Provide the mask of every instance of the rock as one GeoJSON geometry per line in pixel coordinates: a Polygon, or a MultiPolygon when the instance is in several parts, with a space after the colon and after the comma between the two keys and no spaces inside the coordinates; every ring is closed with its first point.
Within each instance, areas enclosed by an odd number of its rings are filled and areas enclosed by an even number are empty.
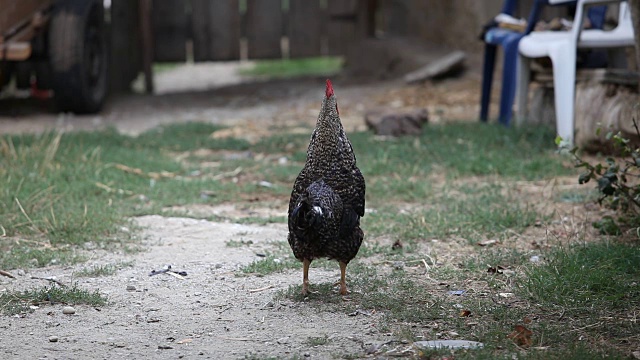
{"type": "Polygon", "coordinates": [[[65,306],[62,311],[63,314],[70,315],[75,314],[76,310],[73,307],[69,306],[65,306]]]}
{"type": "Polygon", "coordinates": [[[127,291],[135,291],[136,289],[137,288],[133,285],[127,285],[126,288],[127,291]]]}
{"type": "Polygon", "coordinates": [[[50,341],[48,342],[58,342],[59,338],[56,336],[50,336],[48,340],[50,341]]]}
{"type": "Polygon", "coordinates": [[[408,83],[420,82],[429,79],[436,79],[456,75],[464,69],[464,62],[466,58],[465,52],[461,51],[454,51],[416,70],[405,75],[404,80],[408,83]]]}
{"type": "Polygon", "coordinates": [[[422,126],[428,122],[428,113],[427,109],[419,109],[419,110],[408,112],[397,112],[393,113],[385,112],[371,112],[365,115],[365,122],[368,127],[373,130],[376,135],[392,136],[413,135],[419,135],[422,131],[422,126]]]}
{"type": "Polygon", "coordinates": [[[288,344],[289,342],[289,337],[285,337],[281,338],[275,341],[279,344],[288,344]]]}
{"type": "Polygon", "coordinates": [[[436,340],[434,341],[420,341],[414,342],[414,346],[420,349],[448,348],[453,349],[472,349],[483,348],[485,344],[478,342],[474,341],[460,340],[436,340]]]}
{"type": "Polygon", "coordinates": [[[394,261],[393,264],[394,269],[397,270],[402,270],[404,268],[405,264],[403,261],[394,261]]]}

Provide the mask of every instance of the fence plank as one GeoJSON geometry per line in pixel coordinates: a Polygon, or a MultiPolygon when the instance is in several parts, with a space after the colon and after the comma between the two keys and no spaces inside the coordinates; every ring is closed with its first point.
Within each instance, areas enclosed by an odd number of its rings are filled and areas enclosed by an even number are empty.
{"type": "Polygon", "coordinates": [[[215,1],[205,0],[192,0],[192,26],[194,53],[194,61],[200,61],[223,60],[237,60],[240,56],[240,21],[239,4],[238,0],[215,1]]]}
{"type": "Polygon", "coordinates": [[[280,58],[282,57],[281,46],[281,39],[283,32],[283,21],[282,4],[281,0],[247,0],[246,26],[248,45],[248,57],[251,59],[280,58]]]}
{"type": "Polygon", "coordinates": [[[328,0],[328,22],[327,26],[328,46],[329,55],[342,55],[346,54],[349,48],[356,37],[356,16],[357,0],[328,0]]]}
{"type": "Polygon", "coordinates": [[[111,22],[109,27],[110,31],[109,78],[110,91],[115,93],[129,91],[131,86],[131,82],[135,79],[142,68],[142,55],[140,45],[139,20],[139,0],[113,0],[111,6],[111,22]]]}
{"type": "Polygon", "coordinates": [[[185,61],[186,57],[187,25],[188,21],[185,9],[185,2],[181,0],[162,0],[153,2],[152,17],[154,44],[154,61],[185,61]]]}
{"type": "Polygon", "coordinates": [[[289,29],[288,33],[291,58],[317,56],[321,55],[321,27],[323,18],[319,0],[290,0],[289,21],[289,29]]]}

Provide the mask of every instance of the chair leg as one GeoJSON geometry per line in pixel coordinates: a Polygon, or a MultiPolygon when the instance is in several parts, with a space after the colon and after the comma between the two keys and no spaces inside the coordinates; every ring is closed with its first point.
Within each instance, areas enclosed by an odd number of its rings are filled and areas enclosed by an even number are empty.
{"type": "Polygon", "coordinates": [[[574,132],[575,100],[576,47],[567,46],[565,49],[560,49],[550,55],[553,65],[554,97],[557,133],[562,139],[561,145],[573,146],[574,132]]]}
{"type": "Polygon", "coordinates": [[[516,69],[518,50],[518,45],[519,39],[512,40],[503,44],[504,52],[502,83],[502,87],[500,103],[500,112],[499,119],[500,123],[509,127],[512,116],[513,106],[515,96],[516,76],[516,69]]]}
{"type": "Polygon", "coordinates": [[[495,45],[485,44],[484,63],[483,70],[481,102],[480,121],[487,122],[488,118],[489,108],[494,70],[495,64],[495,60],[497,48],[495,45]]]}
{"type": "Polygon", "coordinates": [[[518,55],[517,72],[517,80],[516,103],[517,112],[516,115],[516,126],[522,126],[526,120],[526,116],[528,107],[528,90],[530,82],[530,67],[531,59],[521,55],[518,55]]]}

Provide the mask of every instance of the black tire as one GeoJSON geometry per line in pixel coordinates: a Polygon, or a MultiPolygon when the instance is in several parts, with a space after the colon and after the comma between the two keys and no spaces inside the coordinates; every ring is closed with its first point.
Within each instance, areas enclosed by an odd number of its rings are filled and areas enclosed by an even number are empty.
{"type": "Polygon", "coordinates": [[[106,96],[107,88],[107,54],[104,30],[104,9],[101,1],[95,0],[59,0],[55,3],[49,27],[48,36],[48,55],[51,71],[51,82],[55,101],[60,111],[71,111],[77,113],[94,113],[100,110],[106,96]]]}

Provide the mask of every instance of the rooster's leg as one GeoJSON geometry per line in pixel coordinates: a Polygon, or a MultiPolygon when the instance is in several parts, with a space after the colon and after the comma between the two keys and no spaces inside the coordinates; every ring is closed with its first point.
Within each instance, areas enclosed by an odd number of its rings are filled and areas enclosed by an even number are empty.
{"type": "Polygon", "coordinates": [[[308,274],[309,268],[311,261],[307,259],[303,259],[303,278],[302,295],[305,296],[309,293],[308,289],[309,283],[308,274]]]}
{"type": "Polygon", "coordinates": [[[342,295],[346,295],[349,293],[347,289],[346,282],[346,271],[347,263],[343,262],[339,262],[341,272],[340,283],[339,281],[340,287],[340,294],[342,295]]]}

